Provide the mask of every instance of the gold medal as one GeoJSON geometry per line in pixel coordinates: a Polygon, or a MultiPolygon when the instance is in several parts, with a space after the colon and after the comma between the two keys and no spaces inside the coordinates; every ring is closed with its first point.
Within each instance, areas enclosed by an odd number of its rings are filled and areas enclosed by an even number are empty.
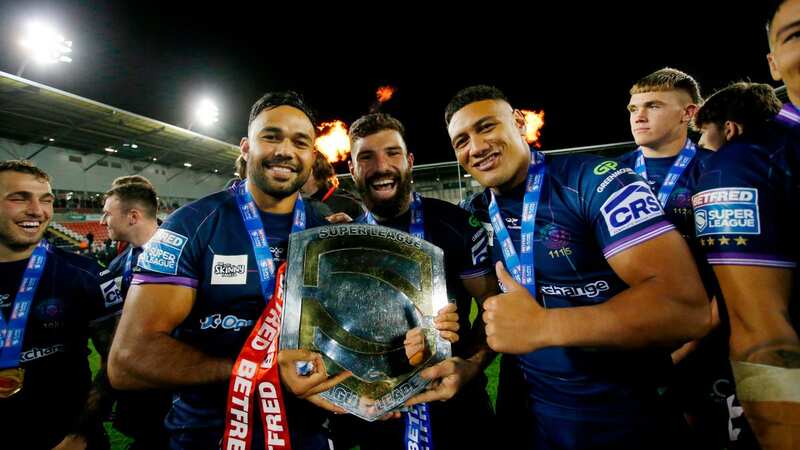
{"type": "Polygon", "coordinates": [[[7,398],[19,392],[22,388],[24,376],[24,369],[18,367],[16,368],[9,368],[0,370],[0,398],[7,398]]]}

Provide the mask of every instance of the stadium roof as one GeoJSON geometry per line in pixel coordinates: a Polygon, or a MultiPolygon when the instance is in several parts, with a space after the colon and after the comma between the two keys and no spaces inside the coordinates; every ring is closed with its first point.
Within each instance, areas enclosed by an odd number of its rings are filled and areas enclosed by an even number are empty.
{"type": "Polygon", "coordinates": [[[4,72],[0,72],[0,136],[24,144],[38,144],[35,151],[25,157],[29,159],[52,146],[56,146],[92,153],[151,163],[153,158],[158,158],[158,164],[181,167],[187,162],[191,162],[193,170],[210,171],[216,169],[233,171],[233,164],[239,153],[239,146],[196,133],[192,131],[129,112],[21,78],[4,72]],[[104,150],[109,147],[115,149],[118,153],[111,153],[104,150]]]}

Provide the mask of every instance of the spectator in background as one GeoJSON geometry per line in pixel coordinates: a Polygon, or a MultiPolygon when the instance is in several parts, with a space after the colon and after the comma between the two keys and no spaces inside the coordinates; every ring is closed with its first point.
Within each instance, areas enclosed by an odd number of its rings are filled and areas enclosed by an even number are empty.
{"type": "Polygon", "coordinates": [[[311,175],[301,189],[302,195],[306,198],[314,200],[323,204],[331,212],[324,214],[327,215],[342,212],[346,214],[352,219],[359,217],[365,212],[364,208],[358,198],[349,192],[343,189],[338,189],[339,182],[333,167],[321,152],[317,152],[313,163],[311,175]]]}
{"type": "Polygon", "coordinates": [[[703,147],[715,151],[724,145],[747,132],[752,132],[759,129],[772,122],[781,109],[782,105],[771,86],[763,83],[737,82],[729,85],[713,94],[700,108],[694,118],[694,128],[702,133],[698,143],[703,147]]]}

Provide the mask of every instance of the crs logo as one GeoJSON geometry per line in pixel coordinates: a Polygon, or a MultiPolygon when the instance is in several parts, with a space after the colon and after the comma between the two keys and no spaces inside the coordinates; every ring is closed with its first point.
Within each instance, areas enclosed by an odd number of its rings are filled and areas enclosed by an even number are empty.
{"type": "Polygon", "coordinates": [[[663,215],[662,208],[648,186],[644,181],[638,181],[625,186],[610,196],[602,206],[601,211],[606,223],[610,236],[614,236],[650,219],[663,215]]]}
{"type": "Polygon", "coordinates": [[[601,163],[594,167],[593,172],[596,175],[600,176],[605,174],[618,168],[618,163],[614,161],[608,160],[601,163]]]}
{"type": "Polygon", "coordinates": [[[223,317],[219,314],[215,314],[200,320],[200,328],[201,330],[222,328],[228,330],[239,331],[241,328],[251,326],[254,321],[239,318],[233,315],[227,315],[223,317]]]}

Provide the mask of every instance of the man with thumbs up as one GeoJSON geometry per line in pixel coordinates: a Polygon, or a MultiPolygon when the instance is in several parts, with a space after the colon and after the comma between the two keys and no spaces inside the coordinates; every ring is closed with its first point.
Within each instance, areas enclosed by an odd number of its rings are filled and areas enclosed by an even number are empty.
{"type": "Polygon", "coordinates": [[[445,114],[449,135],[460,165],[487,189],[467,206],[493,232],[492,256],[504,293],[488,298],[484,305],[487,341],[493,350],[512,355],[516,368],[522,373],[525,399],[530,413],[524,435],[517,436],[527,447],[539,449],[609,449],[674,448],[683,442],[681,416],[659,398],[658,390],[671,366],[669,351],[689,340],[705,335],[711,324],[707,298],[688,247],[674,227],[665,219],[663,210],[646,182],[629,169],[613,161],[582,155],[551,157],[530,149],[525,140],[525,120],[498,89],[487,86],[475,86],[460,91],[449,103],[445,114]]]}

